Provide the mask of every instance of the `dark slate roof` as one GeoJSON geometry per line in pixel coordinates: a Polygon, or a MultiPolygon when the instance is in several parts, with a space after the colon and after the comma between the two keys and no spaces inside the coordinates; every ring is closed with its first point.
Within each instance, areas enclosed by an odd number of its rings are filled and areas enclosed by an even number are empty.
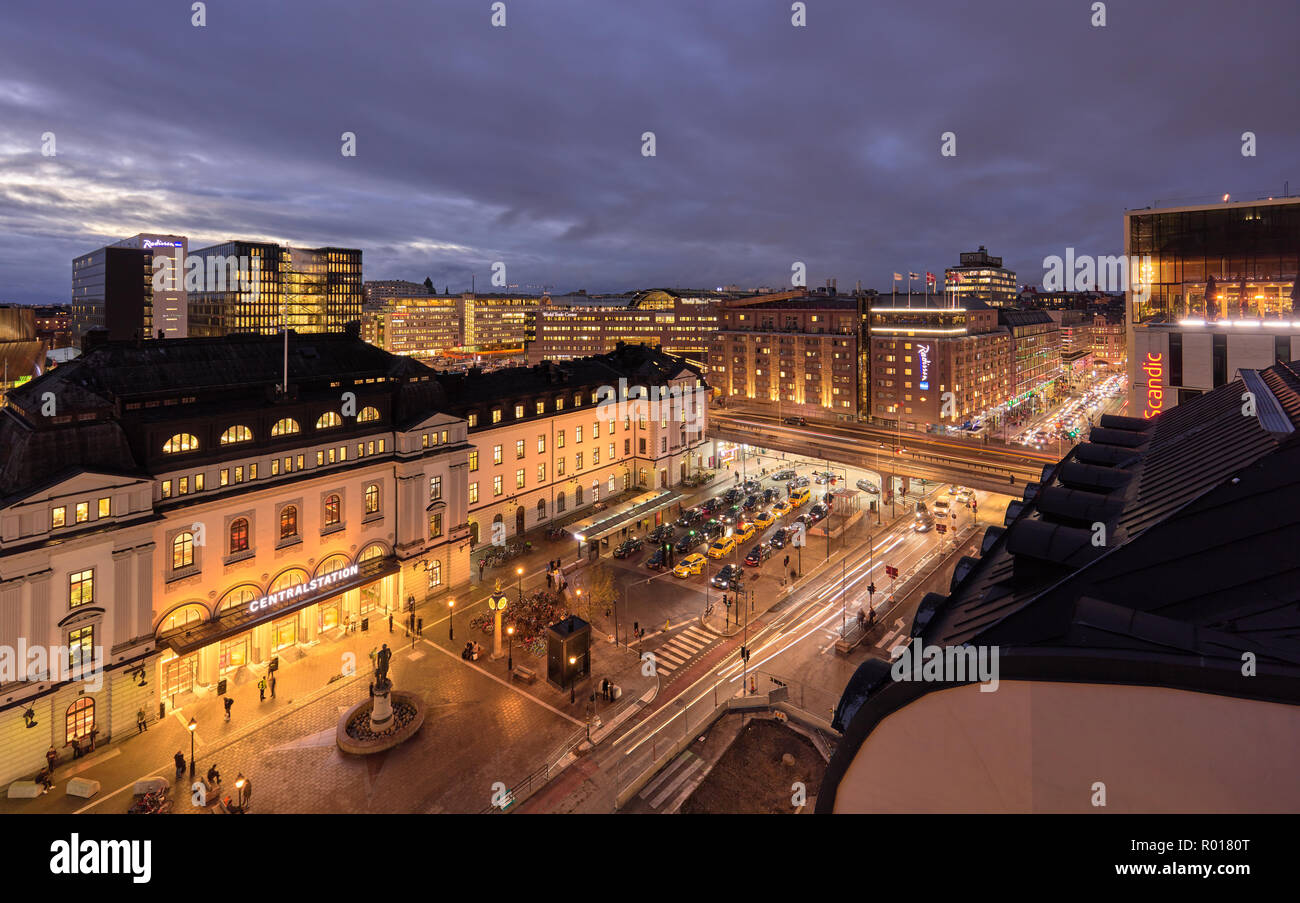
{"type": "Polygon", "coordinates": [[[1052,317],[1042,310],[1022,310],[998,308],[998,320],[1001,325],[1012,327],[1032,325],[1046,325],[1055,323],[1052,317]]]}

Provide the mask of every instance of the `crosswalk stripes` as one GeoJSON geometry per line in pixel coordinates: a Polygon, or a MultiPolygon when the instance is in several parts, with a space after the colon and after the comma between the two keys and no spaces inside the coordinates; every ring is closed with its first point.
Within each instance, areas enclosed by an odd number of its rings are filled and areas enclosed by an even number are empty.
{"type": "Polygon", "coordinates": [[[666,674],[682,666],[718,639],[719,635],[707,628],[690,625],[674,638],[654,650],[657,670],[666,674]]]}
{"type": "Polygon", "coordinates": [[[639,797],[647,801],[652,808],[657,808],[674,793],[704,764],[701,758],[688,750],[682,753],[657,776],[639,793],[639,797]]]}

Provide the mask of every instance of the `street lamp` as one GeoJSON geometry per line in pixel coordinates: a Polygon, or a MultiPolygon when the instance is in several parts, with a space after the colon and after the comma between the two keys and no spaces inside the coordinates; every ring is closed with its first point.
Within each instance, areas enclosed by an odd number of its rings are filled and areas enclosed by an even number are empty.
{"type": "Polygon", "coordinates": [[[455,600],[450,598],[448,600],[449,616],[448,620],[449,624],[449,642],[454,642],[454,610],[455,600]]]}
{"type": "Polygon", "coordinates": [[[243,812],[244,798],[244,791],[247,781],[241,773],[238,773],[235,783],[237,791],[237,799],[236,808],[241,813],[243,812]]]}
{"type": "Polygon", "coordinates": [[[575,688],[576,676],[574,672],[574,668],[576,665],[576,656],[569,656],[570,673],[569,678],[571,694],[571,703],[576,702],[575,688]]]}
{"type": "Polygon", "coordinates": [[[494,618],[493,647],[492,660],[498,660],[501,656],[501,640],[503,617],[508,604],[507,596],[501,591],[500,580],[498,579],[493,593],[489,596],[487,601],[489,610],[493,612],[494,618]]]}
{"type": "Polygon", "coordinates": [[[513,662],[512,653],[513,637],[515,630],[514,626],[510,625],[506,629],[509,642],[508,643],[508,671],[513,671],[513,662]]]}
{"type": "Polygon", "coordinates": [[[194,746],[195,734],[197,726],[196,720],[192,717],[187,726],[191,739],[191,752],[189,766],[189,775],[192,780],[195,774],[195,751],[194,746]]]}
{"type": "Polygon", "coordinates": [[[518,587],[518,595],[520,604],[522,604],[522,578],[524,571],[524,567],[520,566],[516,568],[518,587]]]}

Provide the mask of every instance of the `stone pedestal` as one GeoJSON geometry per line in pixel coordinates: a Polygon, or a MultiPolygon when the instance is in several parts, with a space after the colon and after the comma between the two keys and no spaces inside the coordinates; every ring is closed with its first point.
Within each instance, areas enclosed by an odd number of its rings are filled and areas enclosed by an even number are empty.
{"type": "Polygon", "coordinates": [[[391,681],[384,680],[382,684],[376,685],[373,700],[373,705],[370,719],[372,730],[381,731],[392,725],[393,711],[390,696],[392,686],[391,681]]]}
{"type": "Polygon", "coordinates": [[[500,607],[495,610],[493,641],[493,651],[491,655],[491,660],[498,660],[504,657],[502,650],[503,619],[504,607],[500,607]]]}

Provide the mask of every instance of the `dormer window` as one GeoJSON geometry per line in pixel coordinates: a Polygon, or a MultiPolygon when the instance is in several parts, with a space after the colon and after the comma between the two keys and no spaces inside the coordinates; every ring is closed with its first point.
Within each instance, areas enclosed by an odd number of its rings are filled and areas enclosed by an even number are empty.
{"type": "Polygon", "coordinates": [[[224,431],[219,440],[221,445],[227,445],[244,442],[252,441],[253,437],[252,431],[246,426],[242,425],[236,425],[230,427],[224,431]]]}
{"type": "Polygon", "coordinates": [[[295,434],[300,432],[300,426],[297,421],[291,418],[282,418],[272,427],[271,434],[274,437],[295,434]]]}
{"type": "Polygon", "coordinates": [[[199,441],[194,435],[186,433],[173,435],[163,446],[163,452],[166,454],[172,454],[197,450],[199,447],[199,441]]]}
{"type": "Polygon", "coordinates": [[[361,410],[357,417],[357,422],[370,422],[380,420],[380,414],[378,409],[372,406],[367,406],[361,410]]]}
{"type": "Polygon", "coordinates": [[[318,430],[338,427],[343,425],[342,419],[335,411],[327,411],[318,418],[315,427],[318,430]]]}

